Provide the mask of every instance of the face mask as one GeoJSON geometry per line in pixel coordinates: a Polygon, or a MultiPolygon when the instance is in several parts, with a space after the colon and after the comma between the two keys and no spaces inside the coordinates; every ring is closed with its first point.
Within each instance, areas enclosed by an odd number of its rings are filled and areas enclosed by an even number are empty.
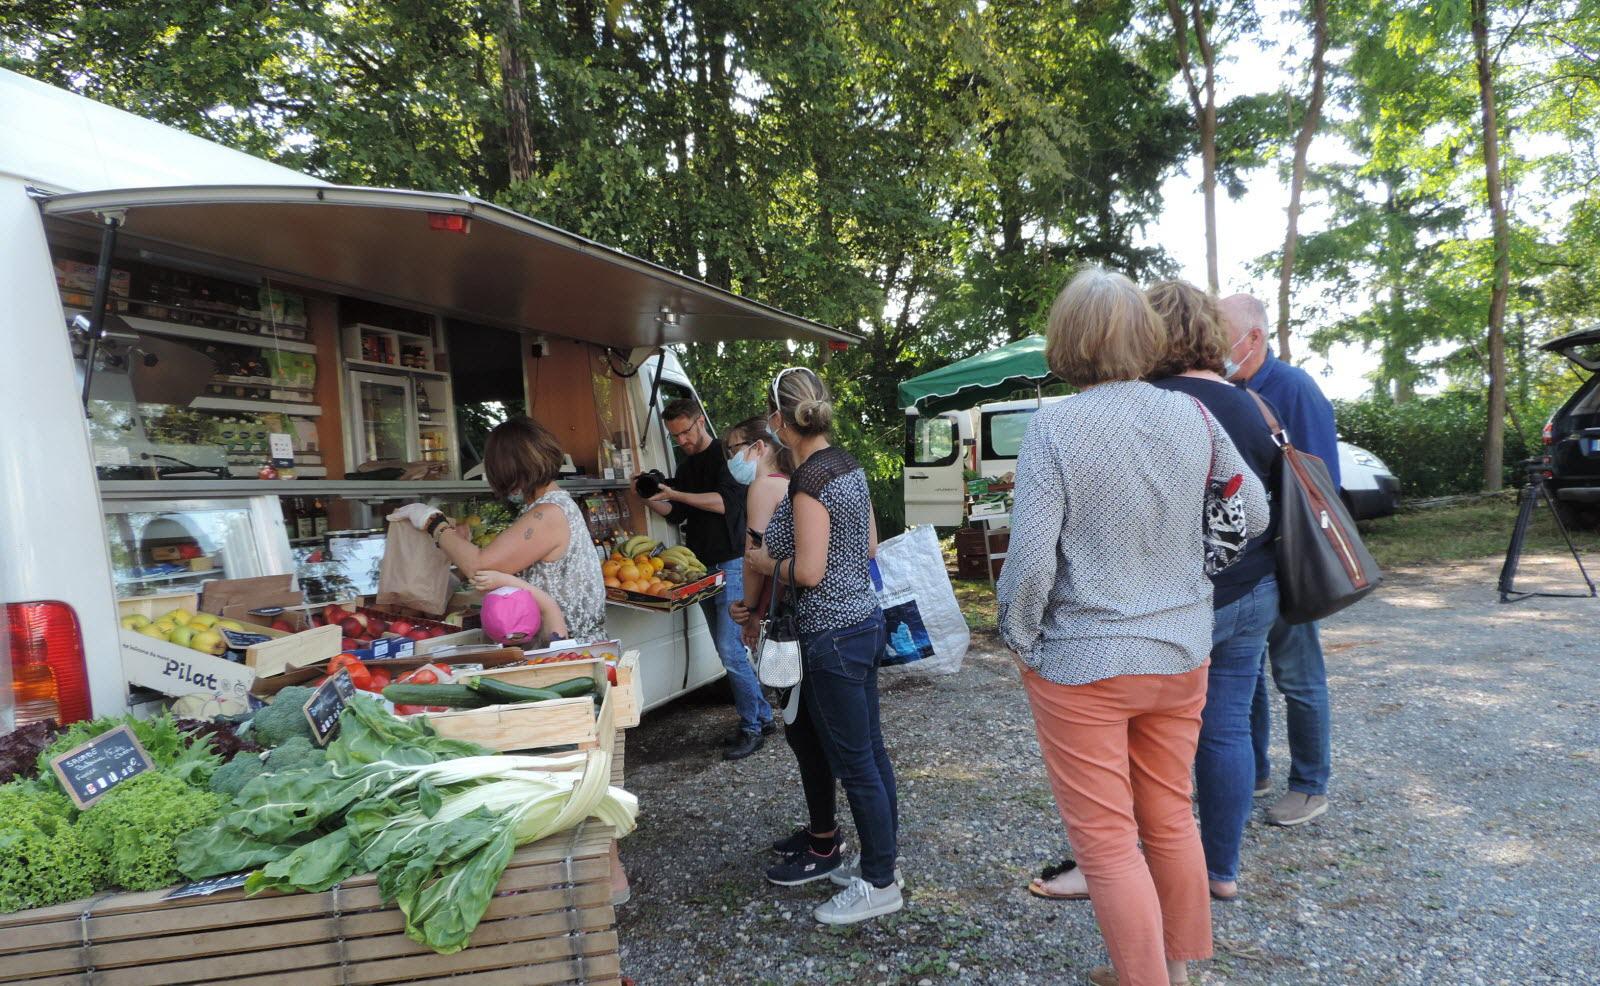
{"type": "Polygon", "coordinates": [[[525,501],[525,497],[523,493],[519,491],[515,491],[507,494],[507,499],[510,504],[515,507],[521,507],[525,501]]]}
{"type": "Polygon", "coordinates": [[[1250,339],[1248,335],[1233,343],[1223,361],[1223,376],[1231,381],[1241,372],[1243,366],[1233,359],[1233,354],[1237,349],[1240,343],[1246,342],[1250,339]]]}
{"type": "MultiPolygon", "coordinates": [[[[741,485],[749,486],[756,479],[757,466],[757,459],[748,458],[743,449],[741,453],[728,460],[728,469],[733,478],[741,485]]],[[[754,451],[755,447],[751,447],[750,451],[754,451]]]]}

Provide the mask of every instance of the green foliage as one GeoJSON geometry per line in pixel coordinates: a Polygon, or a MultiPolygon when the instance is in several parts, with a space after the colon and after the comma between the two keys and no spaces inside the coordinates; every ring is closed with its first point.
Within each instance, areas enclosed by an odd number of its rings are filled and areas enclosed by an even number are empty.
{"type": "Polygon", "coordinates": [[[256,712],[251,721],[252,737],[263,745],[277,748],[296,736],[309,742],[313,737],[313,731],[304,714],[304,704],[314,695],[315,688],[291,685],[283,688],[273,698],[272,703],[256,712]]]}
{"type": "Polygon", "coordinates": [[[105,861],[110,883],[132,891],[159,889],[181,881],[182,875],[177,868],[178,849],[184,839],[194,830],[211,824],[219,815],[222,802],[216,794],[194,788],[164,772],[150,771],[118,784],[82,813],[76,825],[84,845],[105,861]]]}
{"type": "Polygon", "coordinates": [[[313,745],[311,741],[300,736],[293,736],[267,754],[265,762],[265,769],[270,772],[303,769],[314,767],[326,761],[327,755],[323,750],[313,745]]]}
{"type": "Polygon", "coordinates": [[[178,728],[176,720],[167,713],[143,719],[132,715],[103,718],[73,724],[64,731],[39,755],[37,763],[39,775],[60,790],[59,783],[49,765],[50,760],[119,726],[128,725],[156,768],[173,773],[181,780],[203,787],[210,773],[221,761],[207,742],[193,743],[178,728]]]}
{"type": "MultiPolygon", "coordinates": [[[[1336,419],[1342,439],[1369,450],[1383,460],[1400,480],[1404,497],[1434,497],[1480,490],[1485,446],[1484,442],[1485,399],[1481,393],[1450,391],[1443,394],[1396,403],[1381,399],[1335,402],[1336,419]]],[[[1517,463],[1538,448],[1537,428],[1544,423],[1541,415],[1529,436],[1508,429],[1505,438],[1505,483],[1519,486],[1524,479],[1517,463]]]]}
{"type": "Polygon", "coordinates": [[[65,796],[36,781],[17,781],[0,786],[0,914],[83,898],[92,894],[104,876],[101,858],[86,848],[70,821],[73,807],[65,796]]]}

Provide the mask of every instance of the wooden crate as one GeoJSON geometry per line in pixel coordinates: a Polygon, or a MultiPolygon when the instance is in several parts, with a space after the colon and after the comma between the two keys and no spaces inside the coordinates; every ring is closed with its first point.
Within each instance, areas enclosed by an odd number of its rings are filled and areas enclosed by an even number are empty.
{"type": "Polygon", "coordinates": [[[601,660],[586,662],[571,662],[483,673],[499,676],[514,670],[565,670],[563,674],[542,683],[551,683],[581,675],[572,666],[581,663],[587,665],[603,698],[597,715],[592,696],[552,700],[522,705],[502,705],[426,714],[430,723],[441,736],[475,742],[499,751],[526,750],[574,745],[579,749],[610,749],[616,732],[618,696],[622,689],[609,687],[601,660]]]}
{"type": "Polygon", "coordinates": [[[592,821],[518,850],[467,949],[442,956],[404,936],[404,918],[397,908],[382,906],[373,876],[356,877],[325,893],[247,896],[240,890],[165,901],[166,891],[115,895],[0,916],[0,982],[42,986],[93,983],[103,986],[173,986],[206,983],[312,986],[352,984],[452,984],[456,986],[569,983],[620,986],[618,939],[611,899],[612,829],[592,821]]]}
{"type": "MultiPolygon", "coordinates": [[[[605,677],[603,658],[592,658],[536,665],[529,665],[486,669],[482,674],[500,679],[508,683],[530,687],[542,687],[581,676],[594,676],[605,677]]],[[[641,686],[638,673],[639,651],[630,649],[620,657],[616,664],[617,684],[608,690],[616,693],[615,721],[618,728],[625,729],[639,725],[642,705],[641,686]]]]}

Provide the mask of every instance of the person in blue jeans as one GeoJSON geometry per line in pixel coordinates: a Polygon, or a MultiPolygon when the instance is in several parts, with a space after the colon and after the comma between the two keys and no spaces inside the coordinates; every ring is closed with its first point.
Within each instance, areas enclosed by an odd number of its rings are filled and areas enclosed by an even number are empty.
{"type": "Polygon", "coordinates": [[[1226,901],[1237,896],[1241,841],[1251,811],[1256,763],[1252,742],[1251,717],[1269,632],[1278,615],[1275,544],[1283,457],[1256,397],[1222,377],[1226,344],[1215,301],[1195,286],[1174,280],[1151,285],[1146,294],[1168,330],[1168,349],[1153,373],[1155,386],[1184,393],[1197,401],[1217,420],[1266,489],[1273,508],[1267,530],[1247,543],[1237,562],[1212,576],[1214,617],[1206,699],[1195,760],[1196,793],[1201,835],[1212,896],[1226,901]]]}
{"type": "Polygon", "coordinates": [[[763,746],[765,736],[774,730],[773,714],[750,664],[740,625],[730,617],[730,606],[743,598],[743,565],[745,488],[730,474],[723,445],[712,438],[703,411],[696,402],[688,398],[671,401],[663,410],[663,420],[673,440],[686,455],[672,479],[644,503],[671,523],[683,525],[686,545],[710,571],[723,571],[726,582],[722,592],[701,602],[702,612],[732,690],[739,726],[726,743],[725,759],[735,760],[750,756],[763,746]]]}
{"type": "MultiPolygon", "coordinates": [[[[1292,826],[1308,823],[1328,811],[1327,790],[1331,775],[1331,714],[1324,659],[1316,623],[1288,624],[1279,618],[1269,633],[1266,663],[1270,664],[1274,683],[1286,702],[1286,728],[1291,759],[1286,793],[1267,810],[1267,821],[1273,825],[1292,826]]],[[[1228,340],[1226,375],[1268,400],[1297,448],[1322,459],[1336,488],[1340,481],[1336,425],[1331,405],[1309,373],[1274,357],[1268,342],[1266,312],[1260,300],[1241,293],[1224,299],[1219,304],[1228,340]]],[[[1271,794],[1269,750],[1271,733],[1271,703],[1264,675],[1257,687],[1252,714],[1252,736],[1256,762],[1256,796],[1271,794]]]]}
{"type": "Polygon", "coordinates": [[[877,546],[876,527],[864,470],[849,454],[829,443],[834,406],[824,385],[814,372],[801,366],[782,371],[770,386],[769,400],[774,434],[793,452],[796,464],[787,496],[774,511],[761,545],[746,555],[753,567],[795,586],[803,673],[800,690],[807,721],[794,723],[809,741],[792,744],[806,777],[804,759],[820,753],[845,790],[861,848],[857,863],[846,865],[833,833],[810,833],[810,845],[767,871],[768,880],[787,887],[826,878],[843,888],[812,912],[822,924],[851,924],[898,911],[904,905],[897,864],[898,809],[895,776],[882,735],[877,675],[886,643],[884,619],[868,571],[877,546]]]}

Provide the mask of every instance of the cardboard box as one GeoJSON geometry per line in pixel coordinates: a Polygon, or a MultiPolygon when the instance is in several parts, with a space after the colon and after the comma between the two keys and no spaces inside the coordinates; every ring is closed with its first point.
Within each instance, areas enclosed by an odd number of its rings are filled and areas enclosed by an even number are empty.
{"type": "MultiPolygon", "coordinates": [[[[194,695],[221,695],[245,701],[256,677],[256,671],[248,666],[123,628],[118,631],[125,677],[131,683],[173,696],[194,695]]],[[[191,592],[118,600],[118,617],[136,614],[155,619],[176,609],[196,610],[197,596],[191,592]]],[[[248,630],[270,636],[282,636],[268,629],[250,626],[248,630]]]]}
{"type": "Polygon", "coordinates": [[[251,610],[272,607],[296,607],[304,604],[304,593],[291,588],[293,576],[289,575],[275,575],[254,578],[217,580],[206,583],[203,588],[200,604],[203,611],[238,620],[244,621],[251,610]]]}

